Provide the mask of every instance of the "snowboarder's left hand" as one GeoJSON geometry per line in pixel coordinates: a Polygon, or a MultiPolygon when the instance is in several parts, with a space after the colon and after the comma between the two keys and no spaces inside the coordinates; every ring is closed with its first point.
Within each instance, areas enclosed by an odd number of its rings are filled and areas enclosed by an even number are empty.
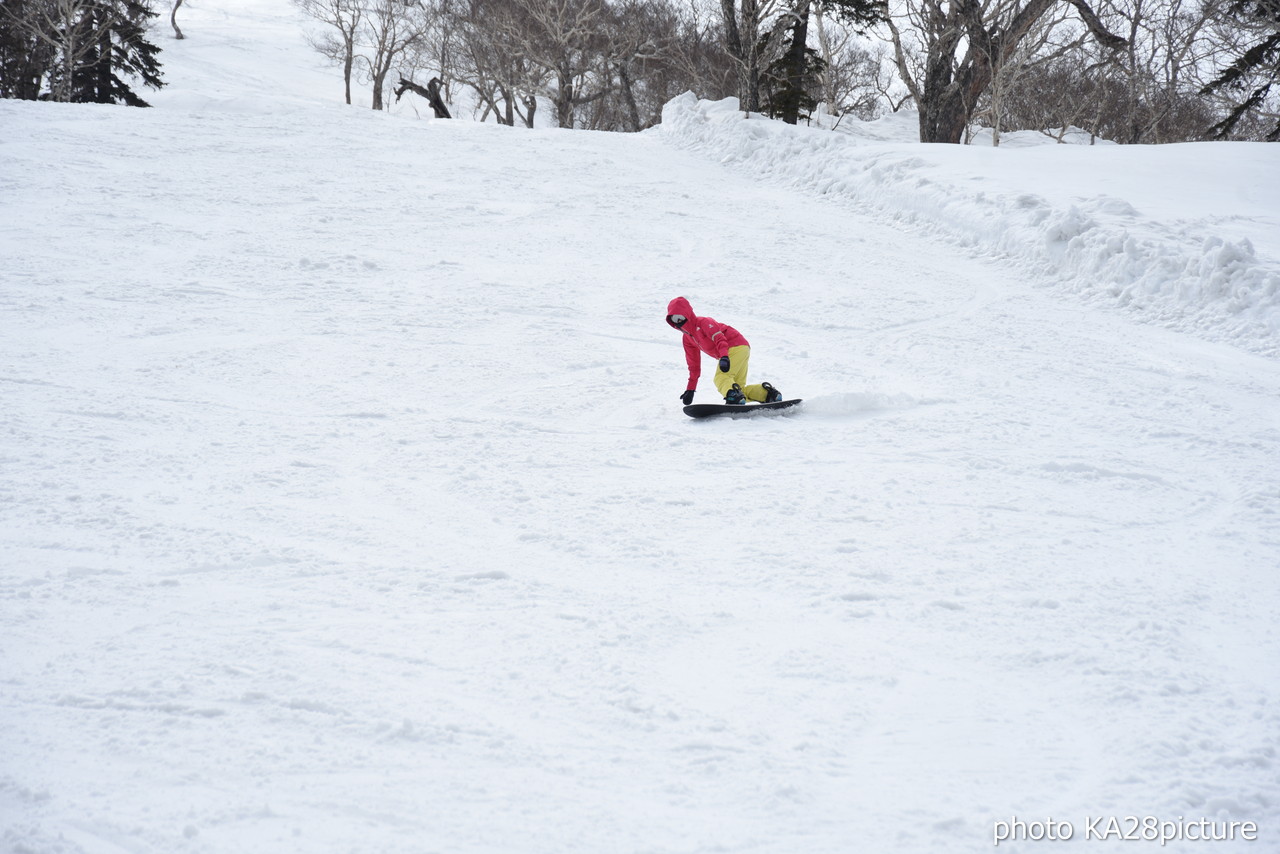
{"type": "Polygon", "coordinates": [[[730,360],[728,356],[724,356],[719,359],[719,371],[727,373],[730,369],[730,360]]]}
{"type": "Polygon", "coordinates": [[[687,406],[691,404],[694,396],[694,390],[690,389],[685,391],[680,397],[683,403],[683,404],[687,406]]]}

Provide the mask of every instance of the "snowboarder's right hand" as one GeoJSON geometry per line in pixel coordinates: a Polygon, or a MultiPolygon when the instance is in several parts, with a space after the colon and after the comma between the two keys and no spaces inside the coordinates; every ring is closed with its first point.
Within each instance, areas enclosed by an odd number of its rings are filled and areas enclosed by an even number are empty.
{"type": "Polygon", "coordinates": [[[719,367],[720,371],[725,373],[729,372],[730,368],[730,360],[728,356],[724,356],[719,359],[719,367]]]}
{"type": "Polygon", "coordinates": [[[690,389],[685,391],[680,397],[683,403],[683,404],[687,406],[691,404],[694,396],[694,390],[690,389]]]}

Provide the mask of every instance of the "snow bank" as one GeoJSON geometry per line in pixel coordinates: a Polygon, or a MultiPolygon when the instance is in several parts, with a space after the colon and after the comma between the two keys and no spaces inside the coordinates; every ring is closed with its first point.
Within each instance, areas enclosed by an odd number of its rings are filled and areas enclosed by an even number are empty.
{"type": "Polygon", "coordinates": [[[927,146],[903,141],[904,120],[857,124],[847,133],[834,133],[743,115],[735,98],[709,103],[688,92],[665,105],[660,133],[671,145],[702,153],[756,176],[888,214],[899,223],[942,236],[974,252],[1023,262],[1038,276],[1092,300],[1114,301],[1150,321],[1273,356],[1280,352],[1280,230],[1280,147],[1245,143],[1206,143],[1164,146],[1017,146],[1010,149],[972,146],[927,146]]]}

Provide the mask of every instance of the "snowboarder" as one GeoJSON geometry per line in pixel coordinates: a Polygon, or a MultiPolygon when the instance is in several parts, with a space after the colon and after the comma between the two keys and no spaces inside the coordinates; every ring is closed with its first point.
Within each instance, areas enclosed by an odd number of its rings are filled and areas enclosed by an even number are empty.
{"type": "Polygon", "coordinates": [[[782,401],[782,394],[768,382],[746,386],[746,381],[750,347],[744,336],[735,329],[705,316],[695,316],[686,297],[677,297],[668,304],[666,322],[684,335],[683,343],[689,372],[688,388],[680,397],[686,407],[691,404],[701,372],[700,351],[718,359],[718,369],[714,376],[715,385],[724,398],[726,404],[745,404],[748,400],[758,402],[782,401]]]}

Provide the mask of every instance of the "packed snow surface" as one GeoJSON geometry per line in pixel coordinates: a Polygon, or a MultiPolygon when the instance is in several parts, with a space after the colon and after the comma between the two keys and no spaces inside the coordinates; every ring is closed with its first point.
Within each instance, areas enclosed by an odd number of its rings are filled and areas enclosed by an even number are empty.
{"type": "MultiPolygon", "coordinates": [[[[150,109],[0,102],[0,836],[0,850],[28,854],[275,852],[713,852],[942,854],[991,850],[997,821],[1071,821],[1072,843],[1003,843],[998,850],[1275,851],[1280,843],[1280,367],[1274,353],[1275,147],[1201,145],[1155,150],[1042,145],[947,150],[876,137],[884,123],[841,134],[776,126],[691,99],[673,101],[669,127],[639,136],[515,129],[342,106],[337,73],[318,66],[283,0],[232,0],[182,9],[185,42],[163,41],[169,88],[150,109]],[[748,336],[753,374],[806,403],[778,417],[692,421],[678,409],[686,377],[679,337],[662,319],[675,295],[748,336]],[[1088,842],[1085,821],[1110,816],[1257,824],[1257,842],[1088,842]],[[1127,225],[1131,269],[1098,262],[1089,227],[1050,245],[1034,218],[1069,218],[1073,204],[1101,235],[1127,225]],[[1116,201],[1109,210],[1064,198],[1062,171],[1082,158],[1116,201]],[[944,201],[989,223],[948,223],[944,201]],[[789,146],[797,157],[768,167],[764,153],[789,146]],[[1186,173],[1182,189],[1144,157],[1186,173]],[[1039,249],[1016,250],[1016,233],[1041,237],[1039,249]]],[[[715,401],[708,359],[697,401],[715,401]]]]}

